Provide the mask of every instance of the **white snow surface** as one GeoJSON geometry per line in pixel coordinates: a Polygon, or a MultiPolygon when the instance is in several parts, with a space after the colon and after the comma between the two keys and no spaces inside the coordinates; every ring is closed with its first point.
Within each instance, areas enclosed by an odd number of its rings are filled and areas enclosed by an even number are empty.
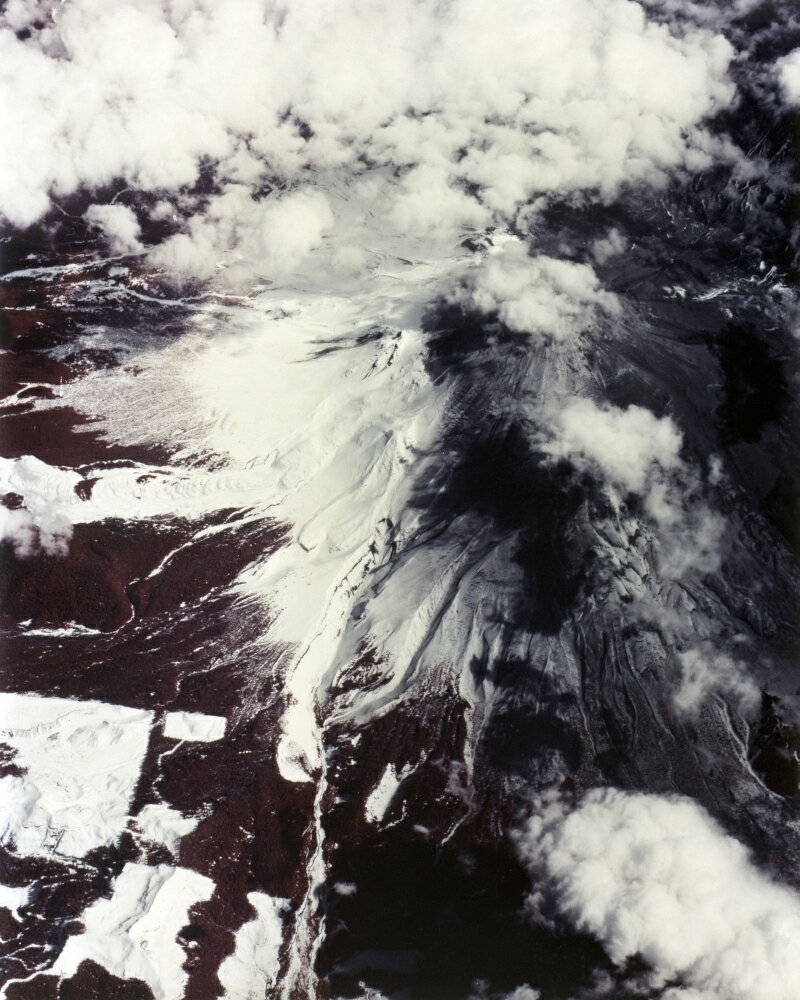
{"type": "Polygon", "coordinates": [[[203,742],[209,742],[221,739],[225,735],[226,718],[221,716],[214,716],[201,713],[181,712],[168,712],[165,717],[164,736],[179,740],[203,742]]]}
{"type": "Polygon", "coordinates": [[[163,865],[153,867],[129,862],[114,882],[111,898],[96,901],[81,915],[85,933],[69,938],[52,971],[66,978],[73,975],[83,960],[90,959],[122,979],[142,979],[152,990],[156,1000],[179,1000],[183,997],[187,976],[182,967],[187,956],[175,937],[186,921],[190,907],[211,897],[214,890],[213,880],[188,869],[163,865]]]}
{"type": "MultiPolygon", "coordinates": [[[[365,207],[350,190],[338,211],[340,228],[291,282],[275,285],[223,309],[213,304],[197,310],[195,329],[170,346],[137,352],[135,379],[125,368],[87,373],[85,378],[59,388],[59,399],[37,401],[41,408],[67,405],[94,416],[93,427],[111,439],[130,444],[172,440],[185,444],[169,467],[135,466],[92,470],[94,482],[87,500],[76,494],[77,474],[36,462],[3,466],[7,487],[23,494],[34,487],[42,507],[57,509],[69,524],[90,523],[110,516],[134,519],[162,516],[199,517],[224,507],[244,508],[255,521],[270,517],[293,528],[290,543],[247,569],[236,584],[243,593],[263,599],[275,620],[267,639],[288,644],[294,652],[286,667],[284,734],[277,759],[286,780],[307,781],[322,765],[314,709],[339,667],[354,651],[342,646],[355,592],[389,554],[389,520],[401,538],[413,535],[417,524],[406,503],[420,456],[431,452],[449,391],[430,382],[420,324],[425,305],[481,263],[448,236],[398,237],[378,217],[364,222],[365,207]],[[183,461],[201,452],[224,456],[225,462],[212,471],[183,461]],[[355,230],[364,249],[355,268],[346,251],[355,230]]],[[[400,649],[411,649],[422,622],[416,617],[408,624],[398,621],[400,649]]],[[[401,678],[407,666],[402,652],[393,676],[401,678]]]]}
{"type": "Polygon", "coordinates": [[[0,841],[24,855],[60,855],[80,858],[93,848],[114,842],[127,824],[129,806],[148,744],[153,712],[93,701],[82,702],[59,698],[42,698],[31,695],[0,693],[0,739],[16,751],[15,763],[26,772],[22,775],[0,778],[0,841]]]}
{"type": "Polygon", "coordinates": [[[224,1000],[250,1000],[257,997],[263,997],[268,989],[276,985],[280,968],[279,957],[283,934],[283,915],[289,905],[288,900],[277,898],[258,892],[252,892],[246,897],[257,913],[256,917],[244,924],[237,933],[234,953],[223,961],[218,972],[218,977],[225,991],[224,1000]]]}
{"type": "Polygon", "coordinates": [[[162,844],[168,848],[174,857],[178,856],[180,840],[197,827],[199,820],[193,817],[185,817],[177,810],[161,803],[145,805],[135,817],[135,821],[143,837],[148,840],[162,844]]]}
{"type": "MultiPolygon", "coordinates": [[[[91,476],[96,480],[87,499],[81,498],[74,489],[82,480],[78,473],[56,466],[51,466],[31,455],[15,459],[0,458],[0,491],[20,493],[26,508],[5,513],[19,515],[19,530],[15,529],[16,522],[4,522],[3,537],[16,544],[21,555],[35,554],[39,547],[63,555],[74,525],[95,522],[111,517],[134,520],[178,514],[187,517],[201,517],[223,505],[230,499],[229,488],[234,484],[245,498],[258,487],[257,482],[232,484],[224,477],[172,468],[160,468],[139,464],[95,470],[91,476]]],[[[53,402],[57,405],[64,405],[66,389],[61,389],[62,397],[53,402]]]]}
{"type": "Polygon", "coordinates": [[[410,767],[405,768],[398,774],[393,764],[388,764],[378,783],[368,797],[365,803],[365,816],[370,823],[378,823],[382,821],[403,780],[412,771],[410,767]]]}
{"type": "Polygon", "coordinates": [[[62,627],[43,627],[34,629],[24,628],[24,634],[28,637],[32,636],[46,638],[79,638],[91,635],[97,635],[102,634],[100,630],[87,627],[73,621],[68,623],[62,627]]]}
{"type": "Polygon", "coordinates": [[[30,897],[31,891],[29,887],[13,887],[0,884],[0,906],[11,911],[12,915],[17,921],[22,920],[18,910],[26,904],[30,897]]]}

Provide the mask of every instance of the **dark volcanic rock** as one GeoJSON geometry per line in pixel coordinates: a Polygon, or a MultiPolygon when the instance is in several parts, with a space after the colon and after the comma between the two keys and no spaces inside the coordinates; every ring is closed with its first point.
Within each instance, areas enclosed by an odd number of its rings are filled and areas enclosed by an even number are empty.
{"type": "Polygon", "coordinates": [[[75,975],[67,979],[46,975],[39,975],[25,983],[14,983],[9,986],[7,993],[9,1000],[153,1000],[153,993],[147,985],[139,980],[118,978],[90,960],[85,960],[79,967],[75,975]]]}

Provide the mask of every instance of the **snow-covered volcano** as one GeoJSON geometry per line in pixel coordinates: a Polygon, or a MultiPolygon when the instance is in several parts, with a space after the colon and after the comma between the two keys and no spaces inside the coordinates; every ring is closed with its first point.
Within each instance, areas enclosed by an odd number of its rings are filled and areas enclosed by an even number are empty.
{"type": "Polygon", "coordinates": [[[3,692],[0,696],[0,934],[6,954],[0,995],[8,1000],[286,1000],[368,998],[391,1000],[795,1000],[800,994],[800,841],[798,780],[796,140],[800,102],[800,20],[794,3],[591,0],[242,2],[8,0],[0,29],[0,75],[7,100],[0,163],[0,211],[3,215],[1,464],[3,692]]]}

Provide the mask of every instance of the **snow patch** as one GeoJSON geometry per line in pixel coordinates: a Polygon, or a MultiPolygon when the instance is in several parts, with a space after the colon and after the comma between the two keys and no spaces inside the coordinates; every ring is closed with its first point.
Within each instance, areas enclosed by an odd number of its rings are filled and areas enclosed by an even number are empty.
{"type": "Polygon", "coordinates": [[[143,837],[151,841],[162,844],[168,848],[175,858],[177,857],[181,838],[192,832],[197,827],[199,820],[192,817],[185,817],[177,810],[163,804],[149,804],[144,806],[134,819],[143,837]]]}
{"type": "Polygon", "coordinates": [[[194,904],[210,899],[214,890],[214,881],[193,871],[164,865],[152,867],[129,862],[114,883],[111,897],[94,902],[81,916],[85,932],[69,938],[52,971],[66,978],[74,975],[82,961],[89,959],[102,966],[113,975],[123,979],[141,979],[151,988],[156,1000],[179,1000],[183,997],[187,976],[182,967],[187,955],[176,940],[178,931],[186,924],[189,910],[194,904]]]}
{"type": "Polygon", "coordinates": [[[0,739],[16,750],[16,763],[27,772],[23,775],[0,778],[0,841],[22,854],[83,856],[91,849],[114,842],[126,826],[129,807],[148,743],[153,712],[93,701],[81,702],[58,698],[42,698],[31,695],[1,693],[0,698],[0,739]]]}
{"type": "Polygon", "coordinates": [[[280,969],[279,955],[283,937],[283,914],[289,906],[289,900],[277,898],[258,892],[252,892],[246,897],[257,913],[256,917],[242,926],[237,933],[234,953],[224,960],[218,971],[218,978],[225,991],[224,1000],[251,1000],[256,997],[263,997],[267,989],[275,986],[280,969]]]}
{"type": "Polygon", "coordinates": [[[284,780],[295,783],[308,783],[313,781],[312,772],[319,763],[319,750],[314,738],[313,725],[308,725],[304,716],[294,706],[294,715],[300,714],[300,725],[294,722],[291,708],[284,717],[283,724],[285,730],[278,743],[276,758],[278,770],[284,780]],[[296,741],[292,735],[293,728],[297,731],[301,741],[311,747],[311,752],[307,753],[301,742],[296,741]]]}
{"type": "Polygon", "coordinates": [[[24,629],[26,637],[61,638],[83,637],[101,634],[101,630],[88,627],[72,621],[67,623],[67,625],[62,627],[45,627],[33,629],[24,629]]]}
{"type": "Polygon", "coordinates": [[[375,823],[382,821],[396,794],[402,782],[414,769],[408,765],[398,774],[393,764],[388,764],[379,782],[367,798],[365,805],[365,815],[368,822],[375,823]]]}
{"type": "Polygon", "coordinates": [[[170,712],[166,714],[164,729],[164,736],[172,739],[202,742],[212,742],[220,739],[225,735],[226,718],[222,716],[213,716],[200,713],[178,712],[170,712]]]}
{"type": "Polygon", "coordinates": [[[11,887],[0,884],[0,907],[10,910],[15,920],[21,921],[19,909],[27,904],[32,890],[28,887],[11,887]]]}

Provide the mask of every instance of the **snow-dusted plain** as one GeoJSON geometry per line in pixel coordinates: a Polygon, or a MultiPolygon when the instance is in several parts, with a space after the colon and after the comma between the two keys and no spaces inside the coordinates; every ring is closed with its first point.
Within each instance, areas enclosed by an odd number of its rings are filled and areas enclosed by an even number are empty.
{"type": "Polygon", "coordinates": [[[794,1000],[800,996],[800,869],[798,681],[797,134],[800,97],[800,15],[792,0],[456,0],[449,3],[165,0],[8,0],[0,13],[1,356],[0,497],[2,691],[0,695],[0,998],[14,1000],[794,1000]]]}

